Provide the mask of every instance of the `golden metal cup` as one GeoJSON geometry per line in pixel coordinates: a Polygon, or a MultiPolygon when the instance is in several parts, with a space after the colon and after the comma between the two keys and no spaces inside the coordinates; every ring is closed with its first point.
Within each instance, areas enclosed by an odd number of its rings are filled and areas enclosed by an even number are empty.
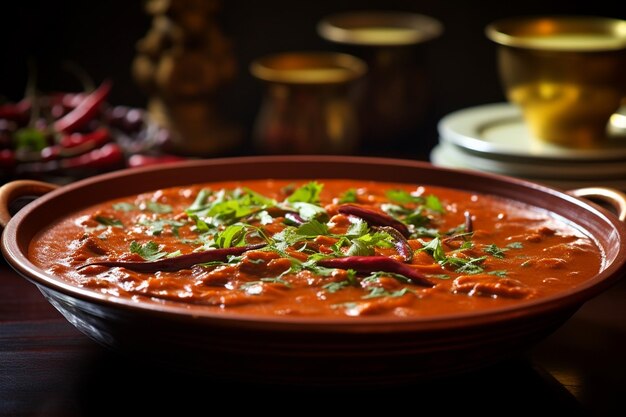
{"type": "Polygon", "coordinates": [[[520,106],[532,135],[539,140],[571,148],[591,148],[606,144],[608,123],[626,95],[626,20],[587,16],[549,16],[545,17],[524,17],[503,19],[492,23],[485,28],[487,37],[498,44],[498,68],[508,100],[520,106]]]}
{"type": "Polygon", "coordinates": [[[363,61],[350,55],[330,52],[287,52],[261,57],[252,62],[250,69],[252,75],[266,84],[266,90],[254,126],[253,138],[256,146],[261,153],[302,154],[307,153],[324,154],[346,154],[355,152],[359,144],[359,133],[356,110],[359,95],[358,80],[366,73],[367,65],[363,61]]]}
{"type": "Polygon", "coordinates": [[[318,23],[317,30],[320,36],[333,44],[339,50],[363,59],[369,68],[364,78],[364,99],[360,101],[359,111],[360,127],[364,144],[386,149],[396,141],[407,140],[411,142],[418,133],[431,107],[432,92],[427,60],[427,45],[433,40],[442,35],[444,29],[442,23],[432,17],[415,13],[396,11],[369,11],[365,10],[334,13],[325,17],[318,23]]]}

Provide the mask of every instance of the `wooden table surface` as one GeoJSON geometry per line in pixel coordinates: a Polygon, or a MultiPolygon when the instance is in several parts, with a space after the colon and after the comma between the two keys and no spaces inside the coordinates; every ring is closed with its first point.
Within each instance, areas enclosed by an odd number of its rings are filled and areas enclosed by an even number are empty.
{"type": "Polygon", "coordinates": [[[545,410],[568,416],[599,415],[626,415],[626,359],[623,351],[626,346],[626,279],[586,304],[562,327],[525,356],[480,371],[446,379],[399,386],[360,389],[347,387],[339,388],[262,386],[214,380],[180,373],[175,370],[154,368],[146,363],[134,363],[117,353],[104,349],[75,329],[47,302],[35,286],[17,274],[3,260],[0,264],[0,416],[77,416],[118,415],[123,408],[127,414],[169,413],[173,415],[192,415],[197,410],[211,412],[232,393],[242,400],[230,405],[238,410],[267,410],[279,414],[287,412],[282,400],[293,397],[310,411],[329,412],[329,401],[353,412],[404,411],[408,404],[418,410],[431,409],[430,404],[438,405],[440,414],[459,413],[470,408],[484,415],[508,415],[506,409],[527,415],[545,410]]]}

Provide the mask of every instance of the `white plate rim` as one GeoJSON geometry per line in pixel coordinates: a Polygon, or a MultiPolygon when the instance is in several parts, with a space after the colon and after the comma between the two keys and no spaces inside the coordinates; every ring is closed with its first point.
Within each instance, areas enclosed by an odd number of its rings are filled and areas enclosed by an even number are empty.
{"type": "Polygon", "coordinates": [[[541,178],[528,175],[520,175],[504,174],[499,172],[484,170],[463,162],[446,153],[440,144],[434,147],[430,153],[430,160],[433,165],[448,168],[472,171],[486,172],[499,175],[504,175],[518,178],[566,190],[574,189],[584,187],[597,186],[612,187],[617,189],[626,191],[626,178],[622,179],[608,178],[589,179],[557,178],[541,178]]]}
{"type": "Polygon", "coordinates": [[[485,171],[507,175],[557,179],[594,180],[626,179],[626,161],[622,162],[592,161],[587,162],[575,161],[555,161],[549,162],[542,160],[531,162],[516,160],[502,160],[485,157],[484,155],[457,146],[450,142],[440,141],[438,152],[442,153],[450,159],[461,161],[463,165],[485,171]]]}
{"type": "Polygon", "coordinates": [[[437,126],[441,140],[472,151],[497,157],[505,157],[522,159],[545,160],[615,160],[626,159],[626,146],[609,147],[601,149],[571,149],[546,145],[543,152],[529,152],[520,153],[519,149],[492,142],[480,137],[484,126],[508,120],[523,123],[521,110],[516,106],[507,102],[501,103],[491,103],[463,109],[452,112],[440,119],[437,126]]]}

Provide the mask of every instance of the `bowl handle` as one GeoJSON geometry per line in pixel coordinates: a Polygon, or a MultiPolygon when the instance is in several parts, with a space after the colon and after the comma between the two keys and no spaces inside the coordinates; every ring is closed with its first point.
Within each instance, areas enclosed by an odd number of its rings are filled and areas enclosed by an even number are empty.
{"type": "Polygon", "coordinates": [[[605,187],[589,187],[587,188],[581,188],[568,191],[568,193],[576,197],[586,198],[592,200],[596,199],[609,204],[610,206],[614,208],[619,218],[622,222],[626,222],[626,194],[618,190],[605,187]]]}
{"type": "Polygon", "coordinates": [[[34,180],[16,180],[3,185],[0,188],[0,228],[4,228],[12,217],[11,204],[15,202],[18,198],[25,197],[36,197],[41,196],[59,187],[58,185],[34,180]]]}

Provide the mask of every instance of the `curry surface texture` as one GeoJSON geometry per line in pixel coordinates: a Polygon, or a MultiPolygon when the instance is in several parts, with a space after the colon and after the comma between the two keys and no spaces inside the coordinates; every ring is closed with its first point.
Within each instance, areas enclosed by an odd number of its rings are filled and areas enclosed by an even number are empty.
{"type": "Polygon", "coordinates": [[[491,310],[557,294],[577,286],[599,273],[604,256],[592,239],[573,226],[541,209],[493,196],[437,187],[355,180],[336,179],[330,180],[260,180],[197,184],[115,199],[69,215],[33,238],[28,255],[35,265],[74,285],[116,297],[123,297],[139,302],[174,303],[229,314],[281,315],[319,317],[376,316],[428,317],[456,313],[491,310]]]}

